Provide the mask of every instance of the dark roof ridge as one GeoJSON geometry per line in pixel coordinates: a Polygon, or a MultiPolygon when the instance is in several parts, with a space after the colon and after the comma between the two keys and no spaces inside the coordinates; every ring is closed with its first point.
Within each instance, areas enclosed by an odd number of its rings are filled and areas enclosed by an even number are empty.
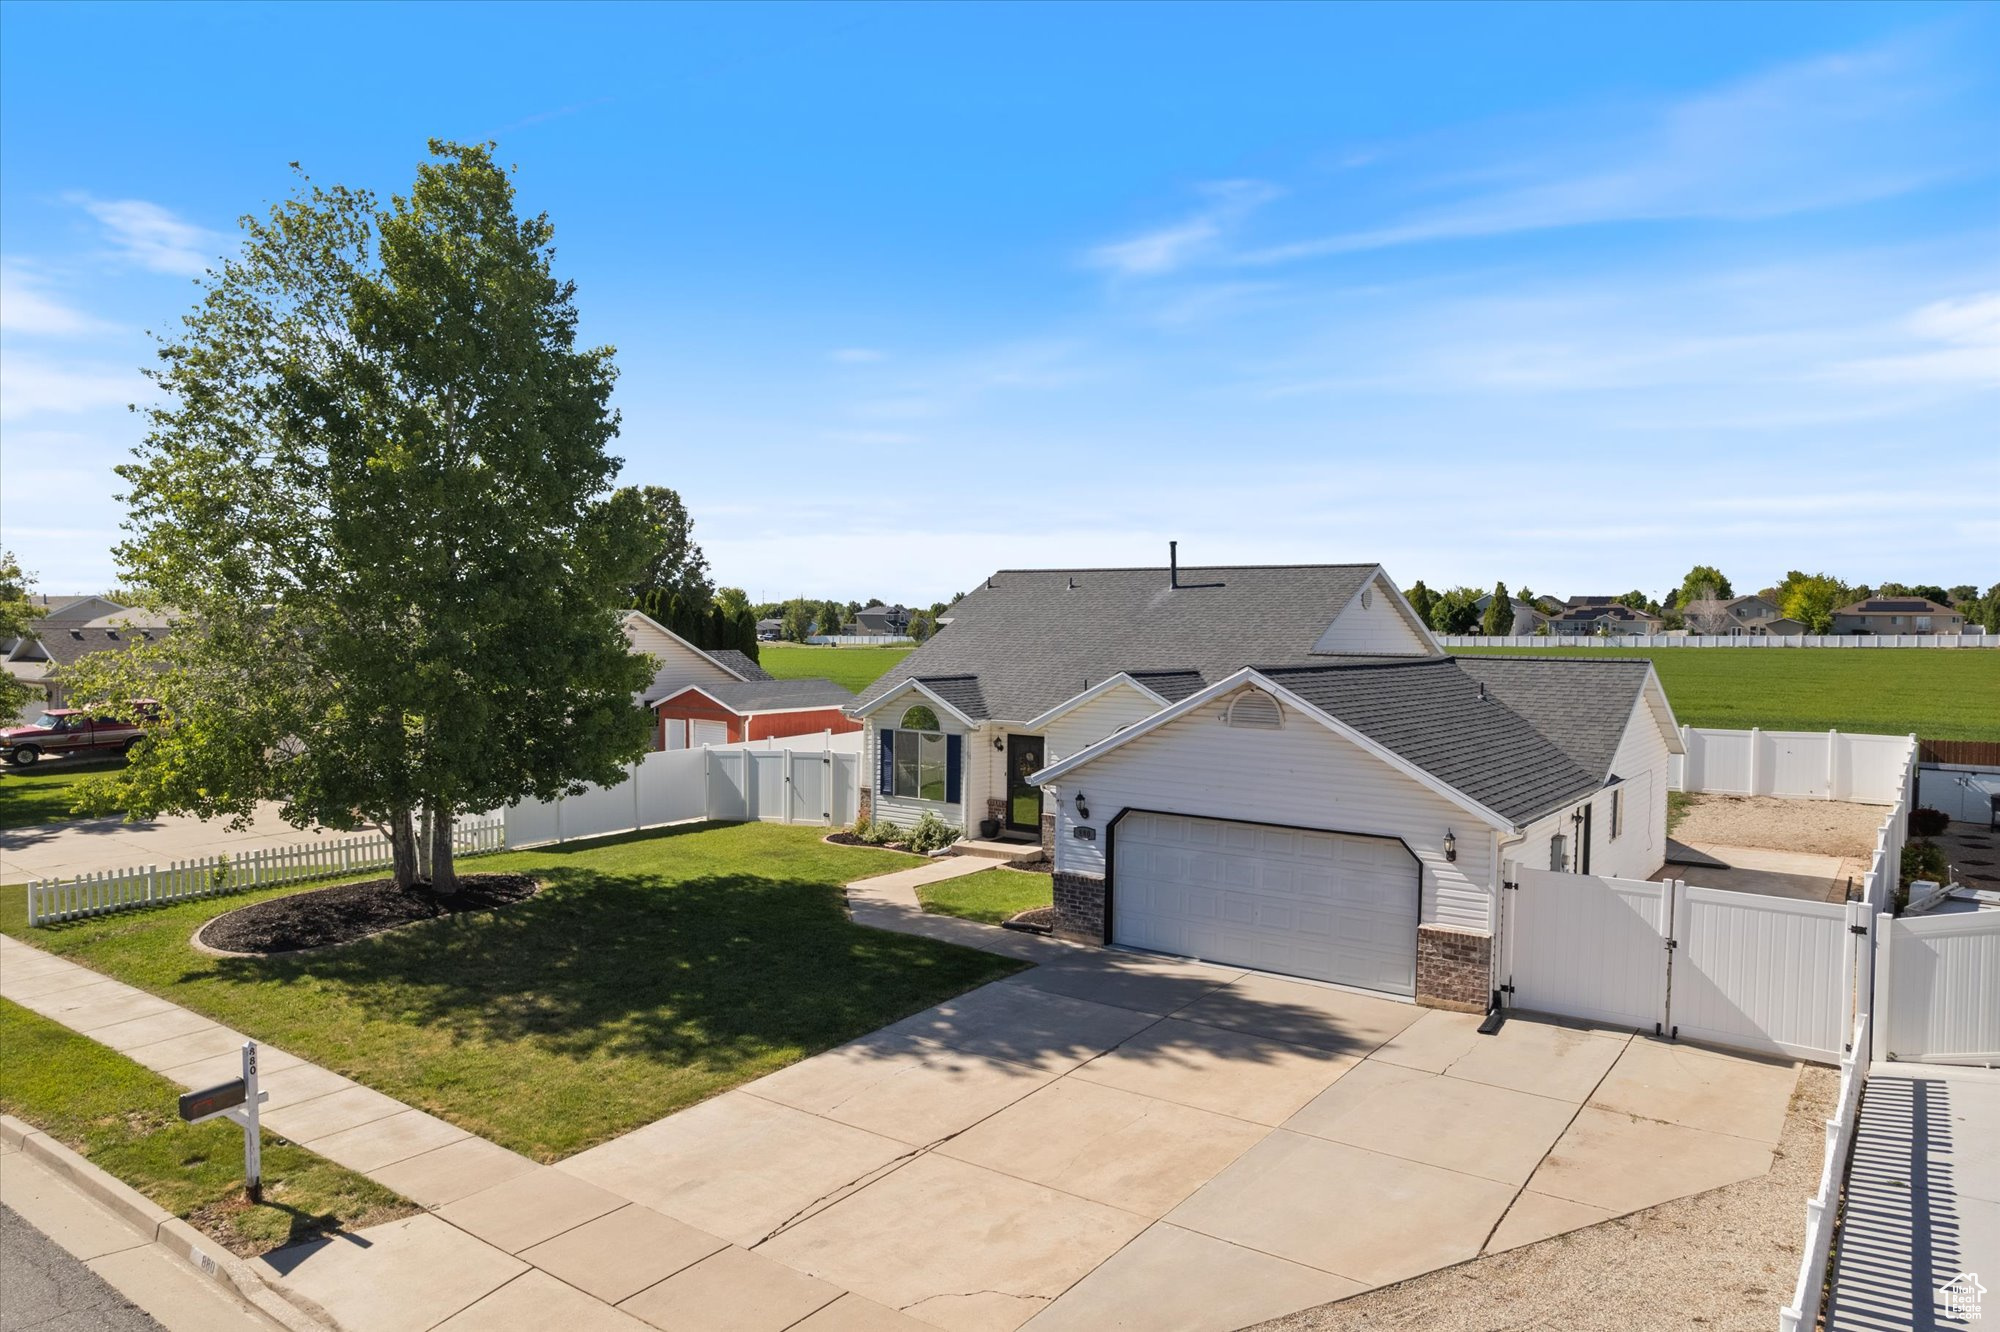
{"type": "MultiPolygon", "coordinates": [[[[1379,562],[1363,561],[1347,562],[1255,564],[1206,564],[1180,563],[1177,567],[1183,572],[1195,570],[1304,569],[1346,569],[1379,567],[1379,562]]],[[[1088,573],[1169,572],[1170,565],[1141,565],[1137,566],[1111,566],[1004,568],[995,570],[993,574],[1012,573],[1088,573]]]]}
{"type": "Polygon", "coordinates": [[[1611,649],[1555,649],[1546,655],[1461,653],[1448,653],[1444,660],[1474,660],[1488,662],[1560,662],[1564,664],[1582,664],[1616,666],[1651,665],[1651,657],[1630,657],[1610,655],[1611,649]]]}
{"type": "Polygon", "coordinates": [[[1457,659],[1450,656],[1412,656],[1405,658],[1389,658],[1371,657],[1284,666],[1252,666],[1247,668],[1267,677],[1291,674],[1378,669],[1399,669],[1423,666],[1438,666],[1448,664],[1457,659]]]}

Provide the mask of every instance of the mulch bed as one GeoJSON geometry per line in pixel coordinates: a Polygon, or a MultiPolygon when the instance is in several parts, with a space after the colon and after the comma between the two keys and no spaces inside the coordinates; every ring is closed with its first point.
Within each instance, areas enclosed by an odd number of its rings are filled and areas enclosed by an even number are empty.
{"type": "Polygon", "coordinates": [[[524,874],[477,873],[458,876],[459,892],[452,898],[435,897],[423,888],[400,890],[391,878],[337,886],[257,903],[214,918],[197,933],[197,941],[205,947],[236,953],[271,954],[309,949],[347,942],[402,925],[462,912],[486,910],[511,905],[534,896],[541,884],[524,874]]]}
{"type": "Polygon", "coordinates": [[[1033,873],[1049,874],[1053,872],[1053,862],[1045,853],[1030,860],[1026,860],[1005,862],[1004,868],[1033,873]]]}
{"type": "Polygon", "coordinates": [[[1044,935],[1051,933],[1056,922],[1055,909],[1051,906],[1034,908],[1017,914],[1002,922],[1003,928],[1044,935]]]}
{"type": "Polygon", "coordinates": [[[916,854],[908,844],[903,842],[876,843],[859,838],[848,832],[840,831],[825,836],[822,840],[828,844],[865,847],[916,854]]]}

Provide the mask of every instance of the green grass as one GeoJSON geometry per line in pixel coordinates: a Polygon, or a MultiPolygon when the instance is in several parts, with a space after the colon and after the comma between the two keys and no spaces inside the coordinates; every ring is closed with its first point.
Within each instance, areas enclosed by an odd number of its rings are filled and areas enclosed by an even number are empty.
{"type": "Polygon", "coordinates": [[[76,796],[75,787],[88,776],[119,770],[125,765],[122,758],[45,761],[31,768],[0,766],[0,829],[12,829],[54,823],[79,817],[70,811],[76,796]]]}
{"type": "Polygon", "coordinates": [[[844,911],[843,882],[910,866],[906,854],[825,845],[818,829],[749,824],[698,826],[480,858],[465,867],[533,873],[547,885],[536,898],[509,909],[433,920],[317,954],[271,959],[215,958],[194,951],[188,937],[204,920],[281,890],[27,929],[20,888],[0,898],[0,929],[153,992],[540,1160],[559,1159],[1016,969],[1006,958],[853,925],[844,911]]]}
{"type": "Polygon", "coordinates": [[[1667,796],[1666,831],[1670,837],[1679,825],[1691,811],[1696,800],[1693,795],[1681,791],[1668,791],[1667,796]]]}
{"type": "Polygon", "coordinates": [[[1580,648],[1459,648],[1455,655],[1560,654],[1570,657],[1651,656],[1679,721],[1696,727],[1817,731],[1829,729],[1919,736],[1934,739],[2000,740],[2000,649],[1769,649],[1683,648],[1640,650],[1580,648]]]}
{"type": "Polygon", "coordinates": [[[1003,868],[995,868],[966,876],[919,887],[916,892],[925,911],[991,924],[997,924],[1023,911],[1052,904],[1052,880],[1050,875],[1003,868]]]}
{"type": "Polygon", "coordinates": [[[43,1130],[167,1210],[197,1226],[241,1255],[260,1253],[334,1229],[354,1229],[416,1212],[415,1205],[357,1174],[266,1132],[263,1145],[264,1202],[253,1207],[243,1196],[242,1129],[224,1120],[191,1126],[179,1120],[175,1106],[181,1088],[126,1057],[12,1002],[0,1000],[0,1108],[43,1130]]]}
{"type": "Polygon", "coordinates": [[[858,694],[902,660],[914,648],[904,647],[841,647],[768,644],[760,644],[760,665],[776,678],[828,678],[858,694]]]}

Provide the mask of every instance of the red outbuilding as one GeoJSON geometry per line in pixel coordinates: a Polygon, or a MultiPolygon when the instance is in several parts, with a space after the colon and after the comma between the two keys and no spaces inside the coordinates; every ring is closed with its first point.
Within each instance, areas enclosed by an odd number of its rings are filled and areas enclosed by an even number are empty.
{"type": "Polygon", "coordinates": [[[860,731],[863,724],[841,711],[854,697],[850,691],[826,679],[765,679],[726,684],[692,684],[656,701],[658,749],[694,748],[776,738],[860,731]]]}

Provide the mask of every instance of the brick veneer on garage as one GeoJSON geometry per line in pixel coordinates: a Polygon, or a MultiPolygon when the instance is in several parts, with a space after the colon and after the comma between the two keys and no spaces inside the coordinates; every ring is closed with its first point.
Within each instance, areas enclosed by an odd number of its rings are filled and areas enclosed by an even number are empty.
{"type": "Polygon", "coordinates": [[[857,795],[857,823],[870,821],[872,816],[872,791],[868,788],[860,788],[857,795]]]}
{"type": "Polygon", "coordinates": [[[1491,935],[1446,925],[1426,924],[1418,928],[1416,992],[1417,1002],[1426,1006],[1462,1012],[1485,1012],[1491,997],[1491,935]]]}
{"type": "Polygon", "coordinates": [[[1106,938],[1106,902],[1105,883],[1102,878],[1066,872],[1058,872],[1053,875],[1053,903],[1057,917],[1053,932],[1057,937],[1079,943],[1102,944],[1106,938]]]}

